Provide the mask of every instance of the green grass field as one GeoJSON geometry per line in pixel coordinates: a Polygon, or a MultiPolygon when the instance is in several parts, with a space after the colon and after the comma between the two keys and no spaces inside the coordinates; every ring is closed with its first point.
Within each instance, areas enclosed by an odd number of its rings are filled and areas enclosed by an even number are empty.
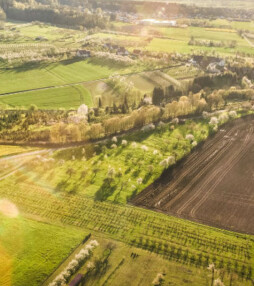
{"type": "Polygon", "coordinates": [[[30,66],[26,68],[21,68],[6,70],[0,70],[0,81],[4,83],[4,84],[0,86],[0,94],[4,93],[20,91],[53,86],[58,85],[81,82],[84,81],[90,81],[99,79],[106,78],[117,71],[121,74],[121,68],[119,71],[119,67],[113,66],[102,65],[98,65],[86,60],[80,61],[71,61],[63,62],[47,65],[35,65],[34,67],[30,66]]]}
{"type": "Polygon", "coordinates": [[[159,28],[160,31],[166,36],[171,39],[166,39],[154,38],[146,48],[151,51],[171,52],[186,53],[190,53],[194,51],[200,51],[200,50],[209,52],[214,51],[220,54],[229,55],[235,54],[237,52],[243,52],[252,54],[254,53],[254,49],[248,44],[246,40],[242,39],[237,33],[227,32],[224,30],[212,30],[204,28],[194,27],[190,27],[186,28],[159,28]],[[206,47],[192,46],[188,45],[188,43],[192,36],[196,39],[231,42],[231,41],[237,41],[237,48],[217,47],[206,47]]]}
{"type": "Polygon", "coordinates": [[[28,43],[39,43],[35,40],[37,36],[38,37],[43,37],[48,40],[41,43],[51,44],[57,47],[68,47],[70,44],[72,47],[78,46],[78,41],[82,39],[86,36],[86,33],[78,30],[71,29],[58,27],[45,24],[42,23],[40,24],[17,22],[9,20],[7,21],[5,27],[7,28],[3,31],[0,31],[0,35],[3,34],[11,37],[15,35],[14,41],[6,39],[4,42],[5,44],[12,43],[12,48],[15,48],[15,44],[28,43]]]}
{"type": "MultiPolygon", "coordinates": [[[[199,51],[216,52],[222,55],[233,55],[237,52],[242,52],[252,54],[254,53],[254,49],[249,45],[245,39],[243,39],[238,35],[237,30],[243,29],[246,30],[254,31],[254,22],[230,22],[226,20],[217,19],[219,20],[210,21],[209,23],[218,29],[199,27],[194,27],[190,26],[186,28],[174,28],[150,26],[140,26],[141,31],[146,32],[148,38],[150,30],[160,32],[161,36],[168,37],[168,39],[164,39],[154,36],[152,41],[148,44],[144,42],[142,47],[150,51],[159,52],[166,52],[170,53],[174,52],[183,53],[191,53],[194,51],[199,51]],[[222,41],[226,43],[233,41],[237,41],[237,47],[235,48],[219,47],[189,46],[188,43],[191,37],[202,40],[222,41]],[[218,28],[222,25],[230,26],[230,29],[226,29],[218,28]]],[[[128,24],[119,23],[115,23],[116,27],[128,26],[128,24]]],[[[126,37],[126,39],[137,41],[138,37],[126,37]]],[[[181,18],[178,23],[185,22],[181,18]]],[[[98,34],[101,37],[106,37],[106,35],[98,34]]],[[[115,35],[111,36],[115,38],[115,35]]],[[[140,38],[144,40],[144,37],[140,38]]]]}
{"type": "Polygon", "coordinates": [[[21,93],[19,94],[6,95],[0,97],[0,104],[7,105],[14,108],[19,107],[29,108],[30,104],[35,104],[38,108],[42,109],[75,108],[79,106],[84,103],[89,107],[93,106],[93,104],[90,92],[82,85],[74,85],[76,86],[71,86],[47,89],[21,93]]]}
{"type": "Polygon", "coordinates": [[[23,286],[27,285],[32,286],[38,286],[70,252],[74,248],[80,243],[87,233],[85,231],[75,228],[61,227],[30,220],[23,218],[21,215],[15,218],[7,218],[0,213],[1,224],[0,233],[0,284],[3,286],[23,286]]]}

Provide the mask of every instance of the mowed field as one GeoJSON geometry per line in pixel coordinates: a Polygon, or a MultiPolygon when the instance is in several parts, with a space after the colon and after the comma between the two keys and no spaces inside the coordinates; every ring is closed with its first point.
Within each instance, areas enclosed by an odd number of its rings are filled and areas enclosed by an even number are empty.
{"type": "Polygon", "coordinates": [[[92,63],[88,60],[84,60],[80,61],[68,61],[62,62],[46,65],[47,64],[42,65],[28,66],[27,68],[5,69],[0,70],[0,82],[5,84],[0,84],[0,94],[20,91],[24,91],[38,88],[49,87],[57,85],[61,85],[99,79],[107,77],[118,70],[117,67],[104,65],[97,65],[92,63]]]}
{"type": "Polygon", "coordinates": [[[31,104],[35,104],[38,108],[43,109],[68,108],[75,108],[79,106],[84,103],[88,106],[91,107],[93,104],[92,98],[90,92],[82,85],[73,85],[71,86],[66,86],[55,88],[50,88],[30,91],[0,96],[0,105],[7,105],[13,107],[20,107],[29,108],[31,104]]]}
{"type": "Polygon", "coordinates": [[[247,233],[254,233],[254,225],[250,223],[254,215],[254,200],[253,185],[254,181],[253,172],[253,163],[254,155],[253,150],[254,142],[253,117],[246,119],[239,119],[232,124],[224,126],[216,135],[174,168],[165,172],[160,179],[156,181],[142,192],[133,200],[133,204],[163,212],[196,221],[219,227],[247,233]]]}

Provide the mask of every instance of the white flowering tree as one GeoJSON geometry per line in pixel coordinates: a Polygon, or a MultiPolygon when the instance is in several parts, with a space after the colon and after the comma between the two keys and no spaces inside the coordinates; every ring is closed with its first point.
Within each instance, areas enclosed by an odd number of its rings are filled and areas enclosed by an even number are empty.
{"type": "Polygon", "coordinates": [[[87,259],[90,257],[95,247],[96,247],[100,244],[95,240],[91,240],[89,243],[76,254],[74,259],[72,259],[62,272],[55,278],[53,282],[52,282],[47,286],[65,286],[68,282],[71,276],[76,273],[76,272],[79,268],[85,261],[87,259]]]}
{"type": "Polygon", "coordinates": [[[230,118],[236,118],[237,116],[237,115],[236,111],[230,111],[228,114],[230,118]]]}

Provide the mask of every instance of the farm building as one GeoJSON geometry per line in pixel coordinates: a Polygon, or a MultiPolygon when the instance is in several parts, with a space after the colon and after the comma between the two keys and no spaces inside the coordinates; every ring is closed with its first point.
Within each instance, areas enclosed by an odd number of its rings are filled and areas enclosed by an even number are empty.
{"type": "Polygon", "coordinates": [[[79,50],[76,52],[76,56],[84,58],[88,58],[91,57],[91,52],[87,50],[79,50]]]}
{"type": "Polygon", "coordinates": [[[175,20],[161,20],[163,21],[152,19],[144,19],[139,21],[139,23],[142,25],[149,25],[166,26],[175,27],[177,23],[176,22],[175,20]]]}
{"type": "Polygon", "coordinates": [[[249,88],[254,89],[254,85],[252,84],[251,80],[248,79],[248,77],[244,76],[242,80],[243,80],[243,81],[249,88]]]}
{"type": "Polygon", "coordinates": [[[48,41],[48,39],[44,37],[40,36],[38,36],[34,39],[37,41],[48,41]]]}
{"type": "Polygon", "coordinates": [[[73,280],[69,283],[69,286],[79,286],[81,284],[83,276],[82,274],[77,274],[73,280]]]}
{"type": "Polygon", "coordinates": [[[129,52],[123,47],[119,47],[119,48],[116,53],[118,55],[125,56],[129,55],[129,52]]]}

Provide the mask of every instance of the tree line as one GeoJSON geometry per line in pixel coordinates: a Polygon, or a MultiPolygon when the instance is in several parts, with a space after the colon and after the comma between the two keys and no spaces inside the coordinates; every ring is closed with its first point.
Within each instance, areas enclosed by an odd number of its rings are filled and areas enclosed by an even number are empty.
{"type": "MultiPolygon", "coordinates": [[[[59,25],[73,27],[82,27],[88,29],[98,27],[104,29],[108,25],[109,21],[109,17],[105,16],[99,8],[92,12],[88,10],[81,11],[78,9],[69,8],[64,6],[54,5],[40,5],[36,2],[32,5],[9,0],[0,0],[0,6],[4,11],[8,18],[17,20],[30,22],[35,21],[39,21],[59,25]]],[[[1,11],[0,13],[0,20],[1,18],[1,11]]]]}

